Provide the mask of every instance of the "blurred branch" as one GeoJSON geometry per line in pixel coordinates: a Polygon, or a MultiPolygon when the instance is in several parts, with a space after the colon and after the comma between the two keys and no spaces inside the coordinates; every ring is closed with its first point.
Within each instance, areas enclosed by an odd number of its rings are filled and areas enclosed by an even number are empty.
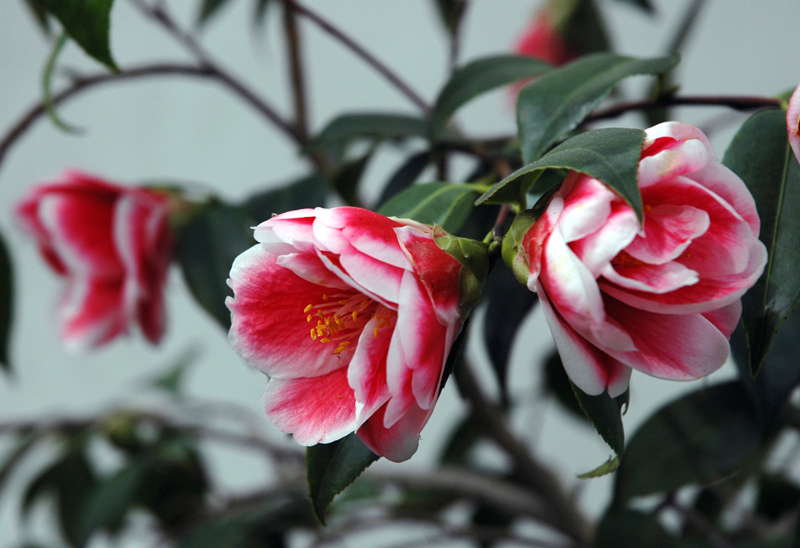
{"type": "Polygon", "coordinates": [[[570,500],[566,496],[555,475],[536,459],[529,450],[513,433],[497,407],[492,404],[480,388],[471,370],[469,363],[465,362],[456,374],[459,387],[470,404],[472,417],[478,427],[482,428],[485,434],[507,453],[513,462],[515,475],[540,496],[547,504],[547,523],[575,541],[575,546],[589,546],[589,525],[570,500]]]}
{"type": "Polygon", "coordinates": [[[301,44],[294,10],[286,6],[284,10],[284,25],[288,54],[294,105],[295,118],[294,123],[296,129],[307,141],[309,133],[307,114],[306,87],[303,68],[301,44]]]}
{"type": "Polygon", "coordinates": [[[431,109],[427,102],[393,71],[362,46],[356,42],[342,31],[313,11],[295,0],[284,0],[286,7],[291,9],[310,20],[320,28],[350,50],[364,61],[394,86],[400,92],[404,95],[422,111],[428,113],[431,109]]]}

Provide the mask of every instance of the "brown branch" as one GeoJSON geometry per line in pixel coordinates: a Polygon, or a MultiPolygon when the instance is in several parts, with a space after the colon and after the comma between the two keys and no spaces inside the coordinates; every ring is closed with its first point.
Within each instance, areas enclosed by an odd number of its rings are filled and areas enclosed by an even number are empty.
{"type": "Polygon", "coordinates": [[[308,140],[309,129],[307,111],[306,90],[302,59],[301,43],[294,10],[287,7],[284,10],[284,29],[285,29],[294,104],[295,120],[295,126],[297,130],[304,138],[308,140]]]}
{"type": "Polygon", "coordinates": [[[388,81],[422,111],[428,113],[431,109],[427,102],[393,71],[362,46],[315,12],[295,0],[284,0],[285,5],[311,21],[328,34],[341,43],[364,61],[388,81]]]}
{"type": "Polygon", "coordinates": [[[654,100],[650,99],[621,104],[596,112],[584,120],[583,124],[620,116],[630,111],[654,109],[666,106],[723,106],[742,111],[754,110],[762,108],[780,108],[780,100],[775,98],[752,96],[667,96],[654,100]]]}

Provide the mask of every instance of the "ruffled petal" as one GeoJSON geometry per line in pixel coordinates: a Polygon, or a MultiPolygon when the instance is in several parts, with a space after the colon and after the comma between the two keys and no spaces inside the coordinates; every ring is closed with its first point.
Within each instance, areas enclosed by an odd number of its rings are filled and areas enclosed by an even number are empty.
{"type": "Polygon", "coordinates": [[[356,405],[356,428],[358,428],[386,402],[390,396],[386,380],[387,370],[387,357],[396,321],[396,312],[383,309],[383,314],[389,315],[388,324],[381,327],[378,319],[374,317],[366,324],[357,342],[355,352],[349,364],[347,375],[349,384],[354,390],[356,405]]]}
{"type": "Polygon", "coordinates": [[[68,284],[58,310],[61,335],[68,347],[79,350],[101,345],[126,332],[128,323],[124,312],[122,279],[110,279],[72,278],[68,284]]]}
{"type": "Polygon", "coordinates": [[[644,233],[636,237],[624,250],[627,254],[643,262],[655,265],[662,265],[675,259],[681,255],[692,242],[696,238],[702,235],[709,229],[710,221],[708,213],[703,210],[687,205],[657,204],[646,208],[644,227],[644,233]]]}
{"type": "MultiPolygon", "coordinates": [[[[329,248],[332,252],[340,253],[348,251],[351,247],[363,254],[399,268],[408,269],[410,265],[397,240],[395,230],[403,225],[399,222],[368,210],[352,207],[342,207],[330,209],[317,209],[318,224],[334,230],[324,232],[335,241],[337,235],[347,243],[347,247],[340,251],[334,247],[329,248]]],[[[330,245],[326,237],[319,238],[326,246],[330,245]]]]}
{"type": "Polygon", "coordinates": [[[736,328],[742,313],[742,304],[740,299],[726,306],[703,314],[702,315],[713,324],[725,337],[729,339],[736,328]]]}
{"type": "Polygon", "coordinates": [[[343,367],[325,375],[309,378],[279,379],[273,378],[269,381],[262,399],[266,415],[281,431],[292,434],[298,443],[305,446],[333,442],[354,431],[355,427],[355,402],[353,391],[348,385],[346,371],[343,367]]]}
{"type": "Polygon", "coordinates": [[[678,263],[672,262],[667,264],[657,265],[650,265],[646,264],[638,265],[609,265],[603,273],[604,279],[622,288],[631,289],[644,292],[651,292],[657,294],[662,294],[696,284],[699,280],[698,273],[678,263]]]}
{"type": "Polygon", "coordinates": [[[570,247],[575,254],[586,266],[594,277],[599,277],[608,267],[611,261],[615,257],[632,242],[641,227],[635,213],[628,205],[620,201],[613,204],[612,210],[605,224],[596,231],[577,241],[569,243],[570,247]]]}
{"type": "Polygon", "coordinates": [[[723,164],[713,162],[708,164],[702,169],[689,175],[688,178],[692,179],[719,197],[733,208],[749,225],[754,236],[758,237],[760,230],[760,222],[754,198],[740,177],[739,177],[723,164]]]}
{"type": "Polygon", "coordinates": [[[413,404],[408,412],[403,415],[401,419],[393,423],[391,427],[385,427],[384,415],[386,406],[382,407],[365,423],[356,432],[360,439],[375,453],[384,457],[393,462],[402,462],[409,459],[417,451],[421,431],[424,427],[430,415],[430,410],[426,411],[413,404]]]}
{"type": "Polygon", "coordinates": [[[540,289],[539,294],[545,318],[549,326],[564,367],[571,381],[584,392],[589,395],[598,395],[607,390],[613,398],[621,394],[627,390],[631,369],[590,343],[574,331],[571,327],[560,315],[550,302],[545,291],[540,289]]]}
{"type": "Polygon", "coordinates": [[[564,197],[564,207],[559,218],[557,227],[565,241],[569,243],[584,237],[600,229],[606,222],[611,212],[611,205],[618,197],[606,185],[595,179],[572,172],[567,178],[558,193],[564,197]],[[574,182],[570,179],[574,178],[574,182]]]}

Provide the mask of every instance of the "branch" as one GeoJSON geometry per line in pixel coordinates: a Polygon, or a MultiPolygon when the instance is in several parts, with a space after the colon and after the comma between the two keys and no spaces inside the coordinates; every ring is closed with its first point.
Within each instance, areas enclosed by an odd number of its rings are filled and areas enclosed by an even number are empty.
{"type": "Polygon", "coordinates": [[[295,0],[283,0],[286,6],[307,18],[358,56],[388,81],[422,111],[428,113],[431,109],[427,102],[394,72],[377,58],[347,35],[317,14],[295,0]]]}
{"type": "Polygon", "coordinates": [[[551,471],[547,469],[534,457],[526,446],[515,436],[502,416],[481,390],[470,369],[469,365],[466,361],[457,373],[458,384],[471,406],[471,414],[477,426],[481,427],[486,435],[507,452],[514,465],[515,476],[523,481],[547,503],[548,523],[556,527],[559,531],[573,539],[580,546],[589,546],[589,525],[566,496],[560,484],[551,471]]]}
{"type": "Polygon", "coordinates": [[[291,76],[292,89],[294,102],[295,120],[294,120],[297,131],[307,140],[309,132],[307,114],[306,88],[303,70],[301,44],[294,10],[287,7],[284,11],[284,23],[291,76]]]}

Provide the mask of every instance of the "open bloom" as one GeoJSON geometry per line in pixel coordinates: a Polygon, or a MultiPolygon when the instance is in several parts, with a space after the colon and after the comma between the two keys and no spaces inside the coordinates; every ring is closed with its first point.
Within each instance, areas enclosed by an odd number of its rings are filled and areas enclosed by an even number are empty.
{"type": "Polygon", "coordinates": [[[408,459],[417,449],[419,436],[437,401],[445,363],[463,321],[462,264],[437,245],[432,228],[406,219],[391,219],[361,208],[344,207],[331,209],[303,209],[275,216],[254,229],[258,244],[236,257],[228,280],[235,296],[226,300],[233,317],[228,341],[245,360],[271,377],[262,400],[267,414],[280,430],[293,434],[298,443],[305,445],[332,442],[354,431],[373,452],[396,462],[408,459]]]}
{"type": "Polygon", "coordinates": [[[788,104],[787,115],[787,125],[789,142],[796,158],[800,161],[800,85],[793,93],[788,104]]]}
{"type": "Polygon", "coordinates": [[[173,246],[173,236],[169,228],[166,196],[143,188],[125,188],[76,171],[63,173],[61,180],[33,187],[17,206],[16,213],[24,228],[36,238],[42,255],[52,268],[66,279],[66,288],[58,310],[58,316],[62,337],[69,346],[80,348],[101,345],[129,331],[131,324],[138,324],[145,337],[154,344],[160,340],[165,328],[163,289],[173,246]]]}
{"type": "Polygon", "coordinates": [[[582,391],[593,396],[606,390],[614,397],[627,389],[631,368],[657,377],[680,380],[702,377],[721,367],[730,352],[728,340],[741,314],[740,296],[757,281],[766,263],[766,248],[758,239],[760,223],[753,199],[741,179],[719,162],[702,131],[686,124],[670,122],[648,129],[639,167],[639,184],[644,205],[644,223],[641,227],[632,208],[600,181],[579,173],[571,172],[547,205],[544,214],[525,232],[516,255],[506,257],[515,273],[539,294],[547,321],[569,377],[582,391]]]}

